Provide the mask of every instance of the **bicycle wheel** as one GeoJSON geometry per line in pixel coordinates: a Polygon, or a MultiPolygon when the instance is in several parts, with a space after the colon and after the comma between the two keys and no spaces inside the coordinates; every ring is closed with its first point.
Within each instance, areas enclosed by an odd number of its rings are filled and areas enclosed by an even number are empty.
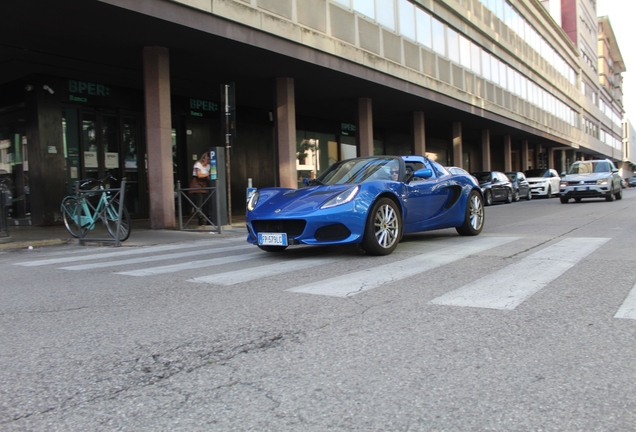
{"type": "MultiPolygon", "coordinates": [[[[119,201],[115,199],[109,201],[108,205],[103,214],[102,220],[108,231],[113,238],[117,239],[117,225],[119,206],[119,201]]],[[[130,223],[130,217],[127,209],[123,206],[120,227],[119,241],[126,241],[129,237],[131,228],[130,223]]]]}
{"type": "MultiPolygon", "coordinates": [[[[78,222],[79,215],[77,198],[69,196],[64,198],[61,205],[61,210],[64,224],[68,232],[74,237],[84,236],[88,230],[88,226],[81,226],[78,222]]],[[[83,220],[86,216],[84,214],[82,218],[83,220]]]]}

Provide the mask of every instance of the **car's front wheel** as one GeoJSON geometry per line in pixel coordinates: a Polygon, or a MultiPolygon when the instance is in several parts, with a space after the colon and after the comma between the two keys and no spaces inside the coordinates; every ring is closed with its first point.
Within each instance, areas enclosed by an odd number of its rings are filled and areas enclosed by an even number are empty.
{"type": "Polygon", "coordinates": [[[615,197],[615,193],[614,190],[613,185],[612,185],[608,194],[605,198],[608,202],[614,201],[615,197]]]}
{"type": "Polygon", "coordinates": [[[622,198],[622,189],[620,190],[616,193],[615,194],[615,199],[617,200],[621,200],[622,198]]]}
{"type": "Polygon", "coordinates": [[[463,224],[459,227],[456,228],[457,233],[464,236],[474,236],[479,234],[482,230],[485,218],[484,203],[479,193],[473,190],[470,194],[467,202],[465,218],[463,224]]]}
{"type": "Polygon", "coordinates": [[[402,222],[400,213],[398,207],[394,201],[388,198],[380,198],[373,206],[368,218],[362,243],[362,247],[367,254],[372,255],[387,255],[392,253],[397,246],[402,235],[402,222]]]}
{"type": "Polygon", "coordinates": [[[560,198],[560,202],[563,204],[567,204],[569,200],[570,199],[562,196],[560,198]]]}

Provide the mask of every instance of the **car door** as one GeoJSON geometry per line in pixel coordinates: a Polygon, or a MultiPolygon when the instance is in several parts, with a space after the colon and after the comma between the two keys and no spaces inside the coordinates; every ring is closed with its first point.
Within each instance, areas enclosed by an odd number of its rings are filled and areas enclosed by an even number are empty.
{"type": "Polygon", "coordinates": [[[498,172],[491,172],[491,182],[492,186],[491,186],[493,193],[493,200],[499,201],[505,199],[507,193],[506,182],[507,184],[507,177],[502,174],[506,179],[506,181],[504,181],[498,172]]]}
{"type": "Polygon", "coordinates": [[[554,194],[559,192],[560,190],[560,177],[555,169],[551,169],[550,168],[549,173],[550,178],[549,179],[551,188],[551,192],[554,194]]]}
{"type": "Polygon", "coordinates": [[[522,172],[518,172],[517,175],[517,179],[519,190],[520,196],[522,197],[526,197],[529,193],[529,184],[525,176],[522,172]]]}
{"type": "Polygon", "coordinates": [[[422,228],[430,220],[443,213],[444,209],[452,191],[451,186],[451,182],[452,176],[447,172],[441,171],[426,161],[425,167],[432,170],[433,176],[427,179],[417,178],[405,184],[402,199],[405,210],[404,221],[405,231],[416,231],[422,228]]]}

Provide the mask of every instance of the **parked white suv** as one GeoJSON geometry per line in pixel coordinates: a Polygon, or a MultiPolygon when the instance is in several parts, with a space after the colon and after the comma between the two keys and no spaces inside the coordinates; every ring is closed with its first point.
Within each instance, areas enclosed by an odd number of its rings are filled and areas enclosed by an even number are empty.
{"type": "Polygon", "coordinates": [[[530,190],[533,196],[545,196],[548,198],[558,194],[560,189],[560,181],[561,179],[556,170],[552,169],[547,169],[534,169],[525,171],[525,175],[530,187],[530,190]]]}
{"type": "Polygon", "coordinates": [[[569,199],[573,197],[576,202],[580,202],[582,198],[604,198],[608,201],[618,200],[622,199],[621,177],[612,161],[608,160],[589,160],[574,162],[570,167],[566,176],[565,172],[562,178],[560,188],[561,195],[560,200],[563,204],[568,203],[569,199]]]}

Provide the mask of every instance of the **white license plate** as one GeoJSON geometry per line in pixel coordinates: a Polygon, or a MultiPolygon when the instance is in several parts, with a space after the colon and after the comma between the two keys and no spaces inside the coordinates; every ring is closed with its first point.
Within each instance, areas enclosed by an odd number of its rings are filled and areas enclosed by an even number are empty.
{"type": "Polygon", "coordinates": [[[258,233],[258,244],[261,245],[286,246],[288,246],[287,237],[286,233],[258,233]]]}
{"type": "Polygon", "coordinates": [[[578,191],[584,191],[588,190],[588,187],[575,187],[575,190],[578,191]]]}

